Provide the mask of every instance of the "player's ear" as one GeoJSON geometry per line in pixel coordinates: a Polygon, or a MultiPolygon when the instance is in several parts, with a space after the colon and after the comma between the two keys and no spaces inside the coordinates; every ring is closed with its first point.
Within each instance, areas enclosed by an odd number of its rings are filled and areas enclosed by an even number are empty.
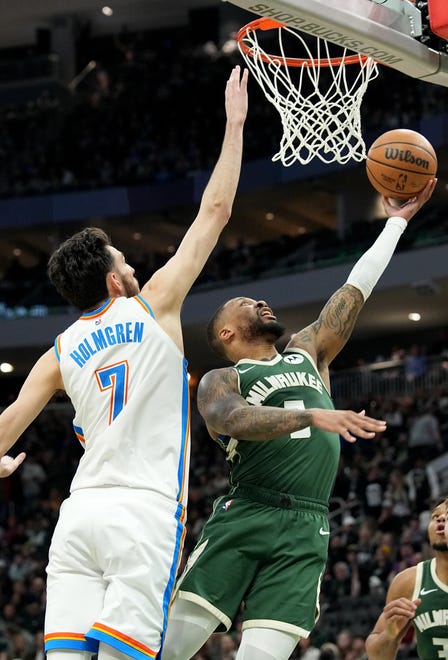
{"type": "Polygon", "coordinates": [[[234,336],[234,331],[230,328],[226,326],[224,326],[219,332],[218,334],[220,341],[224,344],[228,343],[234,336]]]}
{"type": "Polygon", "coordinates": [[[121,280],[117,273],[111,271],[106,274],[106,283],[108,292],[110,297],[117,297],[123,295],[123,288],[121,280]]]}

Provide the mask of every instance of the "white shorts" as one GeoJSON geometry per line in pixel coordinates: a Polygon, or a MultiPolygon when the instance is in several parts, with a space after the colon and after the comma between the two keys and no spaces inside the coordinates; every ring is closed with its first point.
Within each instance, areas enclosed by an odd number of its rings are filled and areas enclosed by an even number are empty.
{"type": "Polygon", "coordinates": [[[139,660],[156,657],[162,645],[174,583],[181,556],[185,531],[185,508],[149,491],[126,488],[78,489],[63,503],[50,547],[47,571],[47,600],[45,620],[45,650],[60,649],[74,649],[97,653],[100,640],[139,660]]]}

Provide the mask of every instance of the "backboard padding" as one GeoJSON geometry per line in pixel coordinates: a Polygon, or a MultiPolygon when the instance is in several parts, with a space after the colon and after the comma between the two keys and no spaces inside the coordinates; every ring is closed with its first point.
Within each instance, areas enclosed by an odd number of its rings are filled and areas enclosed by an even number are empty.
{"type": "Polygon", "coordinates": [[[403,13],[395,11],[370,0],[264,0],[260,2],[253,0],[227,0],[232,3],[259,16],[265,16],[286,24],[299,31],[307,33],[364,54],[405,74],[428,82],[448,87],[448,55],[428,47],[415,38],[416,28],[413,20],[403,13]]]}

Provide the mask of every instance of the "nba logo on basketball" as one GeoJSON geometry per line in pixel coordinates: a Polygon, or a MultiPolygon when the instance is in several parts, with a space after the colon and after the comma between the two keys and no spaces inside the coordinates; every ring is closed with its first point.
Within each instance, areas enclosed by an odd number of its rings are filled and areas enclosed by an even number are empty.
{"type": "Polygon", "coordinates": [[[402,173],[398,175],[396,186],[396,190],[400,190],[400,191],[405,189],[407,180],[407,175],[402,173]]]}

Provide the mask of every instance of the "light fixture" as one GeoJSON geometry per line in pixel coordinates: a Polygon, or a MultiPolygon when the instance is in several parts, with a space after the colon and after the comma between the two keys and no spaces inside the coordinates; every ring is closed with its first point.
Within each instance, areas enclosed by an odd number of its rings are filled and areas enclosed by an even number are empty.
{"type": "Polygon", "coordinates": [[[101,12],[102,10],[103,15],[109,17],[113,15],[113,10],[111,7],[107,6],[103,6],[101,12]]]}
{"type": "Polygon", "coordinates": [[[11,373],[13,370],[14,372],[14,366],[11,364],[7,362],[4,362],[0,363],[0,372],[3,373],[11,373]]]}
{"type": "Polygon", "coordinates": [[[420,313],[416,312],[411,312],[413,313],[409,313],[408,317],[410,321],[417,322],[421,320],[421,316],[420,313]]]}

